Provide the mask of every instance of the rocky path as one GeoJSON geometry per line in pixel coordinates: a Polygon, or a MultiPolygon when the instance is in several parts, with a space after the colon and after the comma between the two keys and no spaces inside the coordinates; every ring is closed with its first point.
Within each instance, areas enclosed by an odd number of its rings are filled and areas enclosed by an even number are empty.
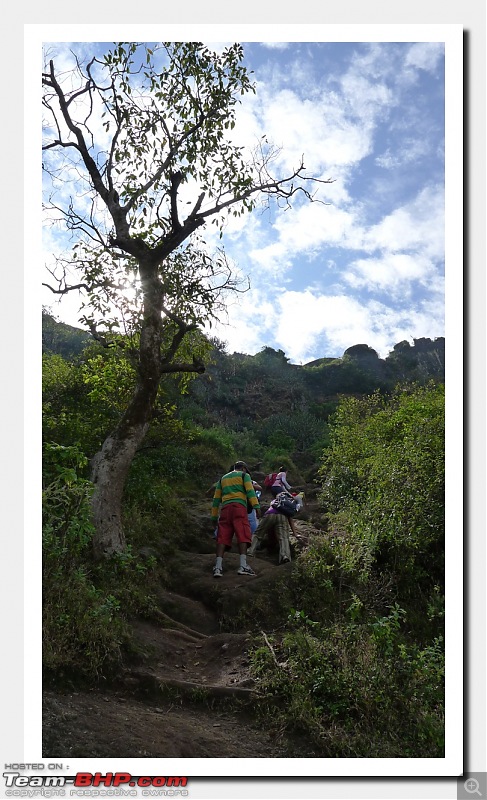
{"type": "MultiPolygon", "coordinates": [[[[156,621],[132,620],[132,627],[137,654],[125,668],[118,681],[107,689],[64,691],[45,688],[44,695],[43,730],[43,758],[104,758],[124,757],[131,758],[183,757],[188,758],[262,757],[273,758],[310,756],[300,743],[282,737],[278,740],[260,727],[254,714],[259,698],[259,687],[250,675],[249,648],[253,640],[245,625],[245,609],[256,597],[272,611],[272,596],[276,586],[293,568],[293,563],[277,566],[277,557],[263,552],[251,561],[257,576],[237,576],[238,554],[232,551],[225,555],[223,579],[213,579],[214,541],[207,533],[202,534],[200,552],[181,552],[170,566],[170,586],[159,591],[160,618],[156,621]]],[[[310,520],[296,519],[299,541],[295,543],[298,550],[317,529],[310,520]]]]}

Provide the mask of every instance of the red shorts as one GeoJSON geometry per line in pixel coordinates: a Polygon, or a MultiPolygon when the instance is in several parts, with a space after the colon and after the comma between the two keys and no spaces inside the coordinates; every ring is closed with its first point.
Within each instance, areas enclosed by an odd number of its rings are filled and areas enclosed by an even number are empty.
{"type": "Polygon", "coordinates": [[[252,537],[246,506],[233,502],[221,507],[218,525],[217,540],[217,544],[223,544],[230,547],[232,543],[234,533],[238,542],[242,542],[251,543],[252,537]]]}

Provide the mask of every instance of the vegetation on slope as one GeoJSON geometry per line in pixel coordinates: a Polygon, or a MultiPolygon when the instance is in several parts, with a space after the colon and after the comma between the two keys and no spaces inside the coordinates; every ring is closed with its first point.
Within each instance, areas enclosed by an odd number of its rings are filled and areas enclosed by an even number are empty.
{"type": "Polygon", "coordinates": [[[423,357],[403,347],[391,354],[394,370],[366,349],[310,366],[290,365],[283,352],[267,348],[256,356],[230,355],[215,341],[208,373],[183,386],[173,377],[163,382],[152,427],[133,463],[124,499],[124,522],[129,549],[100,565],[92,557],[90,460],[117,418],[134,374],[118,352],[93,345],[61,355],[54,349],[44,351],[43,568],[44,669],[47,680],[94,681],[115,675],[131,652],[130,618],[157,615],[157,589],[167,584],[167,568],[182,539],[197,548],[197,532],[191,534],[191,501],[201,501],[213,481],[239,456],[267,472],[286,460],[295,483],[314,481],[319,488],[321,509],[329,524],[295,560],[289,579],[269,602],[275,609],[274,623],[262,637],[258,608],[245,616],[246,629],[254,632],[252,669],[265,698],[258,707],[266,726],[306,733],[325,757],[442,757],[443,749],[444,386],[440,368],[442,343],[421,343],[423,357]],[[413,367],[408,377],[403,356],[405,349],[413,367]],[[399,359],[403,382],[393,381],[399,359]]]}
{"type": "Polygon", "coordinates": [[[273,651],[264,643],[254,651],[254,670],[261,680],[266,699],[260,708],[268,724],[303,730],[322,744],[324,754],[330,757],[442,757],[444,745],[444,598],[443,571],[444,535],[444,388],[433,384],[423,387],[399,387],[387,400],[377,393],[362,399],[343,399],[332,421],[332,443],[324,455],[320,472],[323,489],[321,497],[329,516],[329,532],[302,556],[293,575],[294,605],[285,624],[273,636],[273,651]]]}

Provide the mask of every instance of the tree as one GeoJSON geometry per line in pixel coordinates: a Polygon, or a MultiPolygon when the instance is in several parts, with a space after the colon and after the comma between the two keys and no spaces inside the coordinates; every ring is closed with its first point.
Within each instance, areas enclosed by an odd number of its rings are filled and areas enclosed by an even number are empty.
{"type": "MultiPolygon", "coordinates": [[[[47,62],[42,77],[44,111],[44,173],[48,196],[45,207],[52,226],[62,224],[71,236],[69,252],[57,256],[52,291],[61,295],[74,290],[84,292],[83,321],[97,339],[107,345],[119,341],[121,331],[133,336],[132,354],[137,372],[137,386],[124,414],[93,459],[95,554],[99,556],[125,550],[121,516],[123,491],[130,464],[147,431],[162,376],[168,373],[204,373],[202,350],[193,349],[189,359],[180,359],[189,334],[218,316],[227,291],[242,290],[222,249],[211,255],[199,232],[209,220],[216,225],[221,239],[228,214],[240,215],[253,210],[258,200],[288,205],[298,192],[311,202],[315,183],[331,181],[306,177],[303,159],[291,175],[277,177],[270,174],[277,152],[263,136],[255,150],[245,158],[243,148],[232,142],[236,105],[242,95],[256,90],[243,63],[243,48],[237,43],[217,55],[197,42],[155,44],[119,43],[101,57],[94,56],[86,65],[76,58],[76,67],[69,73],[60,72],[52,58],[47,62]]],[[[199,340],[192,335],[192,348],[199,340]]]]}

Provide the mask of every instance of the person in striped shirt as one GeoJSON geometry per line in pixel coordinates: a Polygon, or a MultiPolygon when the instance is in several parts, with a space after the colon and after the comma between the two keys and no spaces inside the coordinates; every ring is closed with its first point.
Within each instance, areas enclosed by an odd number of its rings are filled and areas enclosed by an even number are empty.
{"type": "Polygon", "coordinates": [[[211,516],[213,522],[218,521],[216,551],[216,561],[213,570],[214,577],[221,577],[223,573],[223,558],[226,547],[231,547],[233,536],[237,538],[240,562],[237,572],[240,575],[256,575],[247,562],[247,549],[252,539],[247,509],[247,503],[260,515],[260,505],[257,497],[245,462],[237,461],[231,471],[227,473],[217,482],[212,501],[211,516]]]}

